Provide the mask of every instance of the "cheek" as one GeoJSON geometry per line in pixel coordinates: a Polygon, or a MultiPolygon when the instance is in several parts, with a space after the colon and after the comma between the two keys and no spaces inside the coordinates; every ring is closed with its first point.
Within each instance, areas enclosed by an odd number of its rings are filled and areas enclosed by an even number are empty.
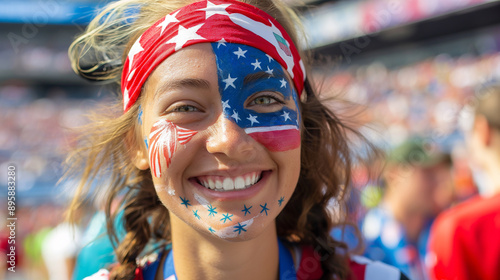
{"type": "Polygon", "coordinates": [[[274,160],[278,165],[280,180],[286,184],[286,189],[290,189],[290,186],[295,186],[298,181],[300,173],[301,167],[301,154],[300,143],[297,149],[290,150],[283,152],[276,152],[271,154],[274,160]]]}
{"type": "Polygon", "coordinates": [[[163,170],[170,166],[173,157],[179,145],[186,145],[197,132],[180,127],[166,120],[161,119],[153,125],[149,136],[150,142],[149,159],[152,172],[155,177],[160,178],[163,170]]]}

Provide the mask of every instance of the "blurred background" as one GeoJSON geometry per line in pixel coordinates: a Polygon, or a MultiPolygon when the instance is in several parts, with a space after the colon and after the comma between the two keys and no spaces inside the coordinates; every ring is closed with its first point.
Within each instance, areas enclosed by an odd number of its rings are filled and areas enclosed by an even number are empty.
{"type": "MultiPolygon", "coordinates": [[[[317,62],[313,73],[316,82],[322,85],[324,94],[338,96],[363,106],[355,115],[360,131],[373,143],[388,153],[418,138],[423,149],[432,156],[445,154],[445,179],[447,186],[439,211],[479,193],[488,193],[481,183],[482,178],[469,161],[463,134],[472,121],[466,109],[480,89],[500,81],[500,0],[418,0],[302,1],[286,0],[288,4],[298,9],[303,19],[306,38],[302,43],[312,51],[317,62]]],[[[0,218],[7,219],[7,166],[16,165],[17,177],[16,240],[18,261],[16,274],[0,272],[0,279],[54,279],[45,263],[52,253],[43,252],[44,244],[63,221],[63,212],[71,195],[72,182],[57,183],[63,172],[61,165],[67,152],[74,144],[72,129],[85,123],[84,113],[98,102],[105,102],[110,96],[110,88],[86,82],[71,71],[67,50],[73,38],[84,29],[99,7],[108,1],[86,0],[25,0],[11,1],[1,0],[0,5],[0,191],[0,218]]],[[[369,210],[377,207],[384,196],[384,180],[369,179],[369,170],[360,166],[355,170],[350,215],[350,222],[361,226],[369,210]]],[[[73,247],[58,244],[65,249],[53,254],[71,259],[84,244],[81,240],[73,247]]],[[[9,233],[4,227],[0,231],[2,247],[4,251],[9,233]]],[[[409,273],[415,273],[414,279],[426,279],[425,273],[418,273],[411,268],[409,273]]],[[[332,235],[349,240],[349,234],[343,231],[332,235]]],[[[410,262],[417,252],[401,257],[410,262]]],[[[370,257],[384,259],[378,251],[370,255],[370,257]]],[[[85,233],[85,225],[76,232],[85,233]]],[[[344,109],[346,116],[353,112],[344,109]]]]}

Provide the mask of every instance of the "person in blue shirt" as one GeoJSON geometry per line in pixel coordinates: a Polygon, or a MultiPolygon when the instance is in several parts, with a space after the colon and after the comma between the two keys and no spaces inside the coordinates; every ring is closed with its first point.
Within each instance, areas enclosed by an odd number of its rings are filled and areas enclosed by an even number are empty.
{"type": "Polygon", "coordinates": [[[428,279],[425,267],[425,260],[427,252],[427,243],[430,227],[435,216],[450,205],[453,200],[453,185],[451,173],[451,158],[447,154],[437,151],[430,151],[423,139],[415,138],[405,142],[389,153],[387,159],[387,165],[383,173],[385,187],[382,200],[378,206],[369,210],[365,216],[361,226],[363,236],[365,240],[365,256],[395,266],[405,273],[412,279],[419,280],[428,279]]]}

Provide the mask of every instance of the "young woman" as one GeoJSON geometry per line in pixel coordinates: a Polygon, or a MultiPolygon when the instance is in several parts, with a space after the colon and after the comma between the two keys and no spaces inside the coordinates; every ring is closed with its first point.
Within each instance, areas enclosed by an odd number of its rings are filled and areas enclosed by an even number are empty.
{"type": "Polygon", "coordinates": [[[210,279],[374,279],[383,275],[389,280],[405,277],[396,269],[349,256],[343,243],[334,240],[328,235],[334,221],[326,206],[334,199],[341,204],[350,179],[350,157],[346,135],[347,130],[335,115],[320,103],[306,76],[306,69],[296,44],[296,16],[281,3],[269,0],[235,1],[161,1],[127,0],[111,4],[89,25],[88,30],[72,44],[70,54],[75,70],[85,77],[98,80],[120,81],[122,96],[119,110],[108,110],[109,114],[97,114],[83,135],[83,146],[69,158],[74,170],[83,169],[79,191],[69,211],[76,208],[98,178],[111,177],[111,187],[100,189],[108,199],[108,231],[116,244],[117,265],[94,275],[92,279],[210,279]],[[116,196],[123,193],[124,227],[127,233],[123,239],[117,240],[109,207],[116,196]],[[159,246],[157,259],[142,251],[151,242],[159,246]],[[138,260],[146,254],[147,263],[138,260]],[[93,67],[87,67],[91,57],[93,67]]]}

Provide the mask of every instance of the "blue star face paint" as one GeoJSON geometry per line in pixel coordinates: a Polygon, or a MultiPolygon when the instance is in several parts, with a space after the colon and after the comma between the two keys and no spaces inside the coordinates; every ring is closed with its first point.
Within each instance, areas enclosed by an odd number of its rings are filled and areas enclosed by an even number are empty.
{"type": "Polygon", "coordinates": [[[263,209],[259,212],[261,213],[265,212],[265,213],[267,217],[268,213],[267,211],[271,210],[268,208],[267,207],[267,203],[263,204],[265,205],[261,205],[259,206],[263,209]]]}
{"type": "Polygon", "coordinates": [[[282,204],[284,201],[284,197],[283,196],[281,197],[280,198],[278,201],[279,206],[282,206],[282,204]]]}
{"type": "Polygon", "coordinates": [[[138,121],[139,125],[142,125],[143,124],[142,120],[143,114],[142,106],[140,105],[139,104],[138,113],[138,121]]]}
{"type": "Polygon", "coordinates": [[[244,129],[246,133],[271,151],[286,151],[298,148],[300,144],[300,134],[299,127],[300,113],[298,113],[298,98],[293,85],[288,78],[281,65],[268,55],[257,49],[249,46],[231,43],[219,44],[213,42],[212,47],[216,57],[219,88],[225,117],[233,121],[244,129]]]}

